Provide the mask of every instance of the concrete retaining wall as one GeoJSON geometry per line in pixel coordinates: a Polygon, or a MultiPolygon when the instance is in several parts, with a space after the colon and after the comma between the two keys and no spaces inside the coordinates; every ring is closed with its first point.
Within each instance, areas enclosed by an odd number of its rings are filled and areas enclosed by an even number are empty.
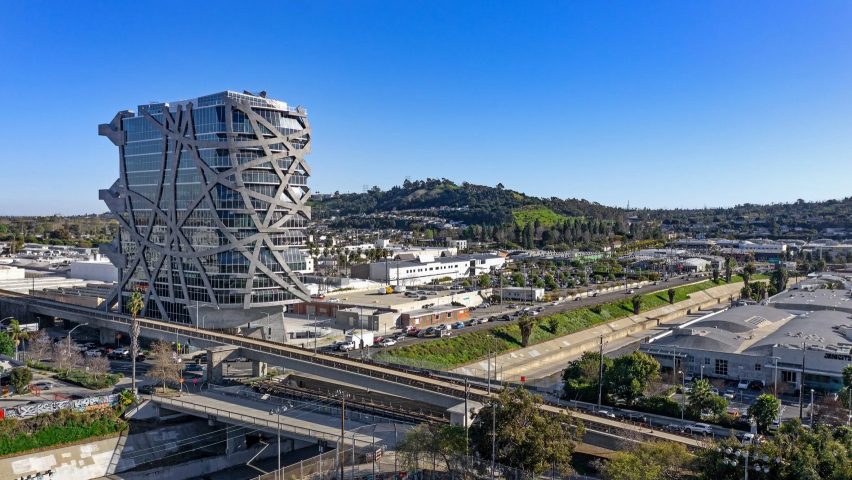
{"type": "Polygon", "coordinates": [[[120,438],[117,434],[115,437],[97,441],[85,443],[0,459],[0,479],[12,479],[25,478],[29,475],[36,477],[53,471],[53,478],[68,480],[86,480],[98,478],[107,475],[109,466],[120,438]]]}
{"type": "MultiPolygon", "coordinates": [[[[738,296],[742,284],[724,285],[690,294],[690,298],[672,305],[668,305],[636,315],[632,315],[595,327],[500,355],[497,362],[501,366],[500,373],[503,380],[513,379],[529,371],[555,363],[561,363],[580,355],[586,351],[595,350],[599,347],[600,336],[604,335],[604,341],[609,342],[650,329],[658,325],[681,317],[692,311],[715,307],[738,296]]],[[[459,373],[474,374],[483,368],[477,363],[454,370],[459,373]]]]}

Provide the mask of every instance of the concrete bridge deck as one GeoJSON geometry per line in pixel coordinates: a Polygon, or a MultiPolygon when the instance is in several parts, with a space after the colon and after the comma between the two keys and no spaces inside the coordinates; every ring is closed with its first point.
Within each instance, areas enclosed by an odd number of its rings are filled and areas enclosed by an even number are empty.
{"type": "MultiPolygon", "coordinates": [[[[340,357],[259,339],[201,329],[195,327],[145,318],[137,318],[144,336],[169,340],[192,338],[193,346],[239,346],[240,353],[255,361],[265,362],[294,370],[360,385],[366,388],[404,397],[417,399],[447,408],[455,406],[466,397],[466,388],[461,382],[437,377],[424,372],[375,364],[368,361],[340,357]]],[[[103,328],[129,332],[131,316],[37,298],[6,291],[0,291],[0,304],[6,313],[12,307],[19,318],[29,313],[56,317],[79,323],[85,322],[103,328]]],[[[570,414],[584,422],[588,430],[644,440],[665,440],[681,443],[691,448],[699,448],[704,445],[701,441],[684,436],[646,429],[612,419],[595,416],[572,410],[570,414]]],[[[487,403],[493,395],[481,387],[471,386],[468,391],[469,400],[487,403]]],[[[565,410],[560,406],[545,404],[541,409],[554,413],[565,410]]]]}

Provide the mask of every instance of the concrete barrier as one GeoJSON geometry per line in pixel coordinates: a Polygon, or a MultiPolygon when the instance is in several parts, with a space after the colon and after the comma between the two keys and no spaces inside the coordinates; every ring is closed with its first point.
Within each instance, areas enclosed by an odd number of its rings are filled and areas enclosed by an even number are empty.
{"type": "Polygon", "coordinates": [[[34,478],[47,478],[48,474],[52,472],[52,478],[67,480],[87,480],[102,477],[108,474],[113,454],[121,437],[117,434],[113,437],[94,441],[59,447],[55,449],[26,453],[16,456],[0,459],[0,478],[4,479],[34,478]]]}

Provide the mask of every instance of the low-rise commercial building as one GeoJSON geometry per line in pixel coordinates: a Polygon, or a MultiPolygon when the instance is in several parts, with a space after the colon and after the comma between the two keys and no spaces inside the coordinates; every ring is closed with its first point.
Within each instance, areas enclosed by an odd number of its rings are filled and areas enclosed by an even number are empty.
{"type": "Polygon", "coordinates": [[[664,369],[680,371],[695,377],[716,378],[728,380],[758,380],[772,389],[776,384],[779,392],[793,392],[802,387],[828,391],[838,391],[842,386],[842,371],[852,360],[849,349],[852,344],[852,315],[847,312],[828,310],[806,311],[800,303],[797,310],[782,307],[776,304],[737,307],[692,321],[640,344],[640,350],[655,357],[664,369]]]}
{"type": "Polygon", "coordinates": [[[411,326],[419,328],[428,327],[434,325],[453,323],[470,319],[470,314],[468,308],[449,305],[443,305],[406,312],[401,315],[401,323],[403,327],[407,327],[411,326]]]}
{"type": "Polygon", "coordinates": [[[505,287],[497,291],[503,296],[501,298],[506,301],[518,301],[525,302],[540,301],[543,299],[545,291],[543,288],[517,287],[505,287]]]}

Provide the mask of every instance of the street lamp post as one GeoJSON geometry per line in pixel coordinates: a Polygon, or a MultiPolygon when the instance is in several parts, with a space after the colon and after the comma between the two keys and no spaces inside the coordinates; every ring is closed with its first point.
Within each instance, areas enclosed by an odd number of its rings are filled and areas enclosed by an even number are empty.
{"type": "Polygon", "coordinates": [[[810,390],[810,425],[811,429],[813,429],[814,423],[814,390],[812,387],[810,390]]]}
{"type": "Polygon", "coordinates": [[[682,375],[682,380],[681,403],[681,419],[683,423],[685,416],[684,414],[685,410],[685,399],[686,395],[685,386],[685,372],[681,370],[677,372],[682,375]]]}
{"type": "Polygon", "coordinates": [[[281,428],[280,415],[288,410],[288,406],[284,405],[280,405],[272,409],[269,413],[270,415],[275,414],[277,417],[277,452],[278,468],[275,475],[275,479],[279,479],[281,472],[282,465],[281,464],[281,428]]]}
{"type": "Polygon", "coordinates": [[[196,316],[196,329],[199,329],[199,320],[201,320],[200,328],[204,329],[205,325],[203,320],[206,315],[199,318],[199,310],[200,306],[215,306],[218,311],[220,306],[214,304],[206,303],[203,304],[199,302],[195,302],[196,316]]]}
{"type": "Polygon", "coordinates": [[[700,379],[703,380],[704,378],[703,372],[705,367],[705,365],[701,365],[700,368],[700,379]]]}

